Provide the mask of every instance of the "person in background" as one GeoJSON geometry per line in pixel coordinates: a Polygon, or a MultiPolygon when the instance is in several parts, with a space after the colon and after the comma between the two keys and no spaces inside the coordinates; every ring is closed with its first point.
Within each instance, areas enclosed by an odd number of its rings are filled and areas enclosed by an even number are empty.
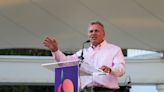
{"type": "MultiPolygon", "coordinates": [[[[83,92],[91,92],[91,90],[94,92],[119,92],[119,88],[118,77],[120,77],[124,75],[125,73],[125,64],[124,57],[122,53],[121,48],[113,44],[109,43],[105,40],[105,32],[104,27],[102,23],[98,21],[94,21],[96,22],[91,22],[88,27],[88,38],[90,41],[90,47],[86,48],[83,49],[83,52],[84,62],[86,62],[89,64],[93,65],[96,69],[101,69],[104,73],[105,71],[106,75],[100,75],[102,76],[97,75],[93,76],[81,76],[80,81],[81,79],[81,86],[83,89],[84,87],[83,92]]],[[[77,51],[75,54],[67,56],[65,55],[59,50],[57,41],[56,40],[56,39],[50,37],[46,37],[44,40],[43,44],[50,49],[55,60],[59,62],[61,61],[72,60],[76,60],[78,61],[80,56],[82,52],[82,50],[77,51]]]]}

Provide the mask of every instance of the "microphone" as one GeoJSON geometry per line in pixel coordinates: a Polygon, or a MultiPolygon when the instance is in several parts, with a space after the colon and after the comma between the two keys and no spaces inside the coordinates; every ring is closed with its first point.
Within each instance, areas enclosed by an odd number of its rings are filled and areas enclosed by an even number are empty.
{"type": "Polygon", "coordinates": [[[91,42],[89,41],[91,40],[86,40],[88,41],[83,42],[83,44],[91,42]]]}
{"type": "Polygon", "coordinates": [[[90,40],[86,40],[88,41],[83,42],[82,46],[82,50],[81,55],[79,58],[81,59],[81,62],[79,63],[83,63],[83,59],[84,59],[83,55],[83,51],[84,47],[85,44],[90,42],[90,40]]]}

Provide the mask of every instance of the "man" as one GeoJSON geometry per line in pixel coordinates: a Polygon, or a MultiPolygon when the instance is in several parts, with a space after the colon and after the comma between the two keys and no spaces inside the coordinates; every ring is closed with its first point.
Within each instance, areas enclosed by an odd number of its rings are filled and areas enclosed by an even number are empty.
{"type": "MultiPolygon", "coordinates": [[[[119,87],[118,80],[117,78],[122,76],[125,72],[125,63],[123,55],[120,47],[114,45],[109,43],[105,40],[105,33],[103,24],[98,21],[94,22],[92,22],[89,24],[88,31],[88,37],[90,41],[91,44],[90,47],[83,50],[84,54],[83,53],[84,58],[84,62],[88,62],[87,63],[92,65],[96,68],[98,69],[98,68],[108,74],[104,75],[100,75],[102,76],[97,75],[93,76],[83,76],[79,79],[81,79],[81,84],[83,89],[84,87],[84,92],[89,92],[92,90],[94,90],[94,92],[118,92],[119,87]]],[[[47,47],[51,50],[52,54],[56,61],[75,60],[79,60],[82,50],[81,50],[70,56],[66,56],[58,49],[58,45],[55,39],[48,37],[46,37],[43,43],[47,47]]]]}

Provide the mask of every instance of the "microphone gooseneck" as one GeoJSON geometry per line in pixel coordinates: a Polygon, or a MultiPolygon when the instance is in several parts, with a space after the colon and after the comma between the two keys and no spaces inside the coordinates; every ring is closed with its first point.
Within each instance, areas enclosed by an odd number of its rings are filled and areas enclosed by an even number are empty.
{"type": "Polygon", "coordinates": [[[90,40],[86,40],[88,41],[83,42],[82,46],[82,50],[80,58],[82,61],[84,59],[83,55],[83,51],[84,47],[85,44],[90,42],[90,40]]]}
{"type": "Polygon", "coordinates": [[[82,63],[83,63],[84,58],[83,53],[84,46],[85,44],[90,42],[90,40],[88,40],[84,42],[83,41],[82,48],[81,56],[79,57],[81,61],[79,62],[82,63]]]}

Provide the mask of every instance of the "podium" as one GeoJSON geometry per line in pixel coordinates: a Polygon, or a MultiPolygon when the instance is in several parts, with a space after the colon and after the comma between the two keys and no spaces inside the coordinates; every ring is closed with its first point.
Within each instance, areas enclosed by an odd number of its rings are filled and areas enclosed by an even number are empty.
{"type": "Polygon", "coordinates": [[[105,74],[105,73],[98,69],[96,69],[92,66],[85,62],[82,63],[80,67],[79,66],[79,62],[77,61],[61,61],[63,62],[59,61],[61,62],[50,63],[42,64],[42,66],[54,72],[55,72],[55,79],[54,88],[54,92],[79,92],[81,89],[80,76],[92,76],[94,74],[105,74]]]}

